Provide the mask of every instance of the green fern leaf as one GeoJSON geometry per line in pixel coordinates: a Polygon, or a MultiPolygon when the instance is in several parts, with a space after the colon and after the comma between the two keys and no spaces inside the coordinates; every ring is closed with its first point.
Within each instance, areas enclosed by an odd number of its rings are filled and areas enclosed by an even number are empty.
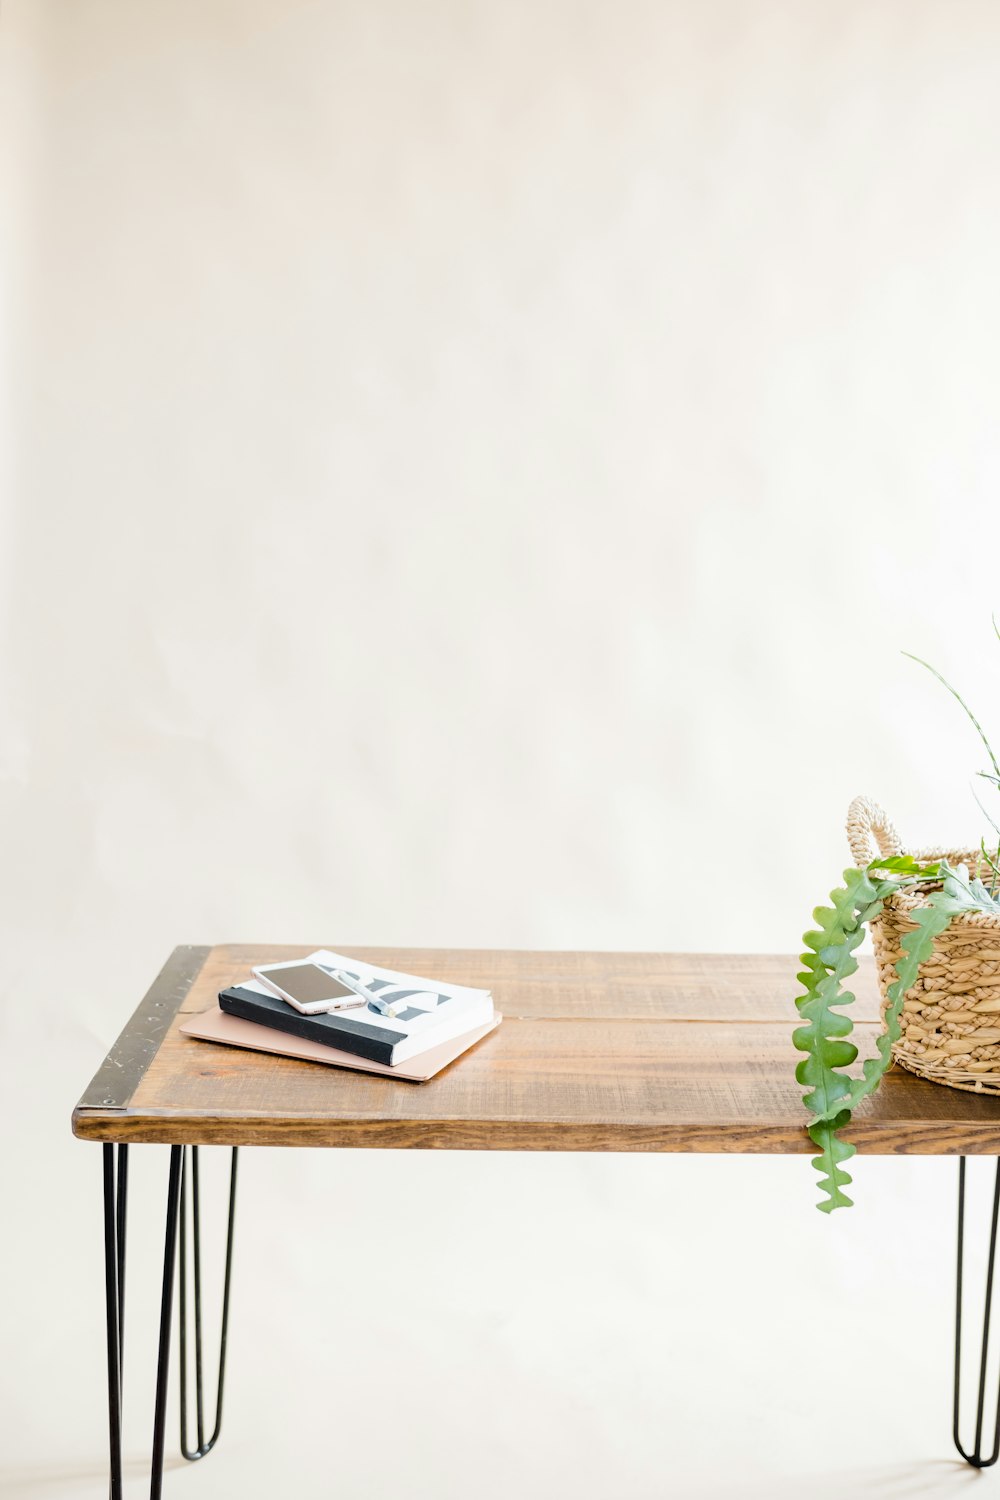
{"type": "Polygon", "coordinates": [[[807,950],[802,956],[803,971],[798,977],[806,992],[795,1002],[805,1023],[792,1034],[795,1048],[808,1054],[796,1068],[796,1080],[808,1088],[803,1103],[820,1121],[831,1119],[844,1108],[852,1087],[851,1078],[837,1070],[849,1066],[857,1057],[857,1047],[844,1039],[854,1030],[851,1019],[832,1008],[853,1003],[855,996],[844,988],[844,981],[858,970],[854,952],[864,939],[864,923],[880,910],[888,882],[873,882],[867,871],[851,869],[844,872],[844,885],[831,892],[829,907],[818,907],[813,914],[818,928],[803,935],[807,950]]]}
{"type": "Polygon", "coordinates": [[[916,925],[913,931],[906,933],[901,940],[902,954],[896,964],[897,977],[887,990],[888,1003],[884,1015],[884,1030],[876,1039],[877,1057],[865,1060],[862,1066],[863,1077],[851,1085],[849,1107],[852,1111],[859,1101],[874,1091],[890,1065],[893,1045],[901,1038],[900,1017],[905,996],[917,981],[920,968],[932,952],[935,938],[946,929],[957,907],[953,899],[940,892],[929,896],[927,905],[914,910],[910,918],[916,925]]]}
{"type": "Polygon", "coordinates": [[[844,1111],[832,1120],[818,1122],[809,1128],[809,1135],[820,1150],[820,1155],[812,1159],[812,1164],[820,1175],[819,1187],[828,1195],[816,1205],[822,1212],[831,1213],[835,1208],[853,1206],[853,1201],[841,1190],[852,1182],[851,1176],[841,1168],[841,1164],[857,1152],[854,1145],[839,1139],[835,1132],[850,1120],[849,1111],[844,1111]]]}
{"type": "Polygon", "coordinates": [[[798,976],[805,993],[795,1001],[804,1024],[793,1032],[794,1046],[807,1054],[796,1068],[796,1080],[807,1088],[803,1101],[815,1118],[808,1132],[821,1153],[812,1162],[820,1177],[820,1187],[824,1195],[818,1206],[826,1213],[852,1204],[843,1190],[852,1180],[841,1164],[854,1154],[856,1147],[838,1138],[837,1131],[850,1120],[849,1097],[853,1080],[840,1070],[855,1062],[858,1048],[846,1039],[854,1028],[850,1018],[832,1007],[852,1004],[855,996],[845,988],[845,980],[858,970],[854,952],[864,939],[865,921],[876,915],[894,881],[873,881],[869,872],[850,869],[844,872],[844,885],[831,892],[831,905],[814,910],[817,927],[804,935],[803,971],[798,976]]]}
{"type": "Polygon", "coordinates": [[[964,871],[951,872],[945,863],[920,863],[908,855],[874,862],[865,870],[850,869],[844,872],[844,885],[831,892],[830,905],[815,909],[816,928],[805,934],[799,981],[805,992],[795,1001],[803,1024],[792,1033],[795,1047],[806,1054],[795,1070],[796,1080],[807,1089],[802,1102],[814,1117],[808,1133],[821,1153],[813,1160],[824,1196],[817,1206],[826,1213],[852,1204],[842,1189],[852,1181],[842,1165],[857,1149],[837,1135],[850,1121],[855,1105],[877,1087],[891,1061],[892,1046],[900,1037],[900,1016],[904,996],[916,981],[920,969],[954,912],[980,903],[985,893],[971,888],[964,871]],[[851,1006],[855,997],[844,985],[858,968],[855,952],[863,941],[866,925],[879,914],[887,896],[901,887],[943,877],[945,886],[913,913],[914,929],[904,937],[896,978],[889,990],[885,1032],[876,1039],[877,1056],[863,1061],[861,1078],[843,1072],[857,1059],[857,1048],[849,1039],[854,1023],[839,1007],[851,1006]]]}

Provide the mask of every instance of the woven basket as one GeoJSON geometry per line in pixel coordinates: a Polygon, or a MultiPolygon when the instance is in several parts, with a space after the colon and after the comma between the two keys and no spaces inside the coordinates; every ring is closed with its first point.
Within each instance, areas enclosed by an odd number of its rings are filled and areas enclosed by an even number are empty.
{"type": "MultiPolygon", "coordinates": [[[[924,1078],[963,1090],[1000,1094],[1000,916],[973,912],[956,914],[947,929],[935,939],[934,952],[921,968],[919,980],[905,997],[901,1019],[902,1037],[893,1047],[893,1057],[901,1066],[924,1078]]],[[[909,915],[924,900],[919,894],[901,893],[890,896],[871,926],[884,1017],[887,990],[896,978],[894,964],[901,954],[901,938],[915,927],[909,915]]],[[[847,830],[852,858],[863,869],[878,852],[887,857],[904,852],[899,836],[882,809],[867,798],[857,797],[849,808],[847,830]]],[[[913,850],[914,858],[929,860],[944,857],[953,865],[965,863],[972,874],[983,873],[980,850],[913,850]]]]}

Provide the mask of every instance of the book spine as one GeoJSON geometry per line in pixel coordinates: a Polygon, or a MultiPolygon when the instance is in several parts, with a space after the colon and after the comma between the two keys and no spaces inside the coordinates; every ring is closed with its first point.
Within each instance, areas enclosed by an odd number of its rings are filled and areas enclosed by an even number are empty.
{"type": "Polygon", "coordinates": [[[391,1066],[397,1037],[383,1038],[371,1034],[372,1029],[349,1021],[346,1025],[331,1015],[308,1016],[301,1014],[280,999],[275,1006],[262,996],[255,996],[251,992],[229,989],[219,993],[218,999],[222,1010],[237,1017],[382,1064],[391,1066]]]}

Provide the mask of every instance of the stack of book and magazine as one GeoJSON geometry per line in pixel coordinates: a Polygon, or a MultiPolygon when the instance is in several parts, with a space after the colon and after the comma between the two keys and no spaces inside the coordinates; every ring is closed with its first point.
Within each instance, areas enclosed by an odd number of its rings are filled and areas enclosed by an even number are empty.
{"type": "Polygon", "coordinates": [[[219,992],[219,1008],[188,1020],[180,1029],[187,1035],[236,1046],[419,1081],[432,1077],[501,1023],[489,991],[388,970],[323,948],[298,961],[257,966],[246,979],[219,992]]]}

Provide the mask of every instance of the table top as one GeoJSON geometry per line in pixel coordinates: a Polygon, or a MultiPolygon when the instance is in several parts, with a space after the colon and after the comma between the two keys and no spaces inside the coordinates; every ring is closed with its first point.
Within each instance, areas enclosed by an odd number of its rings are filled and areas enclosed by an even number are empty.
{"type": "MultiPolygon", "coordinates": [[[[796,959],[767,956],[353,948],[330,944],[378,965],[491,989],[504,1023],[432,1081],[417,1084],[200,1041],[180,1034],[180,1023],[215,1004],[218,991],[248,976],[251,965],[305,956],[311,948],[241,945],[177,948],[93,1079],[72,1116],[76,1136],[98,1141],[421,1148],[799,1153],[815,1150],[807,1136],[790,1035],[795,1022],[796,959]]],[[[1000,1100],[924,1082],[895,1067],[875,1097],[862,1101],[849,1135],[867,1153],[1000,1154],[1000,1100]]],[[[878,1007],[873,967],[864,961],[856,982],[855,1037],[863,1056],[874,1052],[878,1007]]]]}

